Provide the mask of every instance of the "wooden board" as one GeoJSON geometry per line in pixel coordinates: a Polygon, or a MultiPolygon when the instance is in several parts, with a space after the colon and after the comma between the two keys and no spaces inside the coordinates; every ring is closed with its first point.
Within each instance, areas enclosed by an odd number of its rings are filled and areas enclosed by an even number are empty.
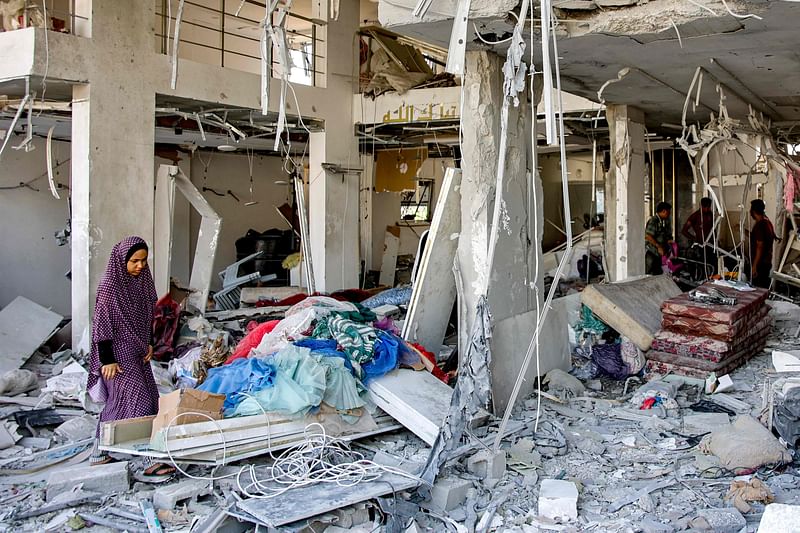
{"type": "Polygon", "coordinates": [[[405,340],[418,343],[433,353],[438,353],[444,339],[448,323],[456,297],[455,279],[452,268],[458,245],[459,239],[452,237],[460,232],[461,224],[461,197],[460,193],[461,171],[454,168],[448,168],[446,172],[427,239],[427,243],[419,261],[419,269],[415,280],[402,335],[405,340]]]}
{"type": "Polygon", "coordinates": [[[63,318],[62,316],[41,306],[19,295],[0,312],[0,376],[6,372],[20,368],[42,344],[48,340],[53,334],[63,318]]]}
{"type": "Polygon", "coordinates": [[[604,322],[636,344],[644,352],[649,349],[655,334],[661,327],[662,314],[660,307],[663,301],[678,295],[682,292],[670,277],[663,275],[645,277],[617,283],[589,285],[581,294],[581,301],[597,316],[604,322]]]}
{"type": "Polygon", "coordinates": [[[428,444],[433,445],[442,424],[448,412],[453,390],[427,371],[416,371],[408,369],[397,369],[380,378],[371,381],[368,385],[371,397],[375,404],[428,444]]]}
{"type": "Polygon", "coordinates": [[[396,271],[397,258],[400,244],[399,228],[395,226],[388,226],[385,235],[385,241],[380,274],[379,283],[390,287],[394,286],[396,271]]]}

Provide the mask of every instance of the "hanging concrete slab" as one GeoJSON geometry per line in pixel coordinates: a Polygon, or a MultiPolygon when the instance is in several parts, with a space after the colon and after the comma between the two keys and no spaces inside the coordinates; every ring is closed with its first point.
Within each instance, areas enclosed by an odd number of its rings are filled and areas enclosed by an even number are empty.
{"type": "Polygon", "coordinates": [[[661,305],[663,301],[678,295],[682,292],[671,278],[664,276],[651,276],[610,284],[597,284],[588,286],[581,294],[582,303],[589,307],[596,316],[621,334],[627,337],[643,351],[649,350],[655,334],[660,329],[662,320],[661,305]]]}
{"type": "Polygon", "coordinates": [[[23,297],[19,296],[0,312],[0,375],[8,371],[17,369],[45,342],[53,335],[63,317],[23,297]]]}

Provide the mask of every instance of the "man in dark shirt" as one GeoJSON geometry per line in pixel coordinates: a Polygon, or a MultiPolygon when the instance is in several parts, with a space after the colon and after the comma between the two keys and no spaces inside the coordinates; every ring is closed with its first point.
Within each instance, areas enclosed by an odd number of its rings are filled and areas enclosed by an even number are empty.
{"type": "Polygon", "coordinates": [[[713,229],[714,218],[711,198],[705,197],[700,200],[700,208],[689,216],[682,228],[681,233],[688,239],[690,246],[687,257],[692,261],[690,268],[695,268],[698,279],[705,279],[716,271],[717,256],[711,236],[713,229]]]}
{"type": "Polygon", "coordinates": [[[712,203],[710,198],[706,197],[701,199],[700,208],[689,216],[680,232],[692,243],[705,244],[707,239],[711,233],[713,225],[713,218],[712,203]]]}
{"type": "Polygon", "coordinates": [[[756,287],[769,288],[771,280],[770,275],[772,264],[773,245],[776,238],[774,228],[770,220],[765,216],[765,203],[759,199],[751,201],[750,216],[755,222],[751,229],[750,238],[751,284],[756,287]]]}
{"type": "Polygon", "coordinates": [[[662,256],[667,255],[668,246],[673,242],[671,225],[669,220],[671,212],[671,205],[666,202],[660,202],[656,207],[656,214],[648,220],[645,231],[646,261],[646,273],[650,275],[659,275],[663,273],[662,264],[662,256]]]}

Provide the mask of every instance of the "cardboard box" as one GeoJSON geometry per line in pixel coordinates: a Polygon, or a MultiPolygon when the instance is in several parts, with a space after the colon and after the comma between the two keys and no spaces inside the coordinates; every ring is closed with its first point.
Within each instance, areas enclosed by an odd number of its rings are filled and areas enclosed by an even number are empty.
{"type": "Polygon", "coordinates": [[[166,427],[175,419],[172,425],[180,425],[199,422],[207,422],[210,418],[216,420],[222,419],[222,412],[225,399],[225,395],[209,393],[195,389],[180,389],[159,398],[159,410],[153,422],[151,437],[152,439],[161,429],[166,427]],[[201,413],[199,414],[183,414],[185,413],[201,413]]]}

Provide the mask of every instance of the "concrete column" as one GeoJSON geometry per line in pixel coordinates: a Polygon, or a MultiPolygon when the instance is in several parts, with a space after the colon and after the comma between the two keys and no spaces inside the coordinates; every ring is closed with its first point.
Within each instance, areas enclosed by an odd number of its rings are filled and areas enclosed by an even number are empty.
{"type": "MultiPolygon", "coordinates": [[[[308,178],[309,228],[317,290],[331,292],[339,289],[357,287],[359,276],[359,197],[360,173],[354,172],[343,174],[327,172],[321,163],[330,163],[346,168],[361,168],[361,160],[353,128],[353,96],[355,89],[353,78],[354,63],[358,48],[354,46],[354,35],[358,28],[358,2],[341,2],[338,21],[330,20],[326,28],[327,47],[328,53],[326,58],[327,76],[326,98],[340,103],[325,120],[325,132],[311,134],[309,150],[309,174],[308,178]]],[[[314,16],[324,16],[327,3],[316,4],[314,16]]]]}
{"type": "Polygon", "coordinates": [[[506,164],[503,186],[503,202],[500,229],[492,273],[485,272],[497,176],[501,129],[500,118],[503,97],[502,88],[503,81],[502,68],[504,58],[488,52],[467,52],[466,63],[463,127],[462,182],[461,188],[462,206],[462,222],[458,253],[465,289],[464,298],[469,325],[472,323],[476,303],[484,283],[486,275],[490,276],[489,302],[493,318],[497,322],[530,309],[530,285],[527,279],[531,245],[528,228],[528,205],[529,183],[527,171],[526,145],[529,141],[525,125],[525,95],[521,95],[522,101],[519,108],[511,107],[509,111],[506,164]]]}
{"type": "Polygon", "coordinates": [[[462,128],[462,173],[461,196],[462,224],[457,254],[463,279],[463,301],[461,307],[465,313],[465,323],[469,332],[475,316],[475,309],[486,276],[488,243],[498,159],[499,137],[499,113],[502,103],[502,58],[492,53],[481,52],[467,52],[465,62],[462,128]]]}
{"type": "Polygon", "coordinates": [[[72,135],[72,207],[73,219],[72,264],[72,306],[73,348],[89,350],[91,337],[91,319],[96,288],[106,267],[110,252],[115,243],[130,235],[138,235],[152,244],[154,204],[154,169],[153,165],[155,94],[139,73],[142,69],[151,68],[147,60],[151,54],[152,36],[141,30],[152,23],[152,7],[149,3],[107,2],[92,2],[92,39],[109,54],[95,56],[88,64],[90,84],[74,87],[72,135]]]}
{"type": "Polygon", "coordinates": [[[644,199],[646,172],[644,160],[645,145],[644,134],[644,114],[639,110],[630,106],[620,105],[607,105],[606,114],[610,129],[611,153],[611,164],[605,184],[605,242],[609,276],[613,282],[644,274],[645,270],[645,259],[644,232],[646,221],[645,204],[644,199]]]}

